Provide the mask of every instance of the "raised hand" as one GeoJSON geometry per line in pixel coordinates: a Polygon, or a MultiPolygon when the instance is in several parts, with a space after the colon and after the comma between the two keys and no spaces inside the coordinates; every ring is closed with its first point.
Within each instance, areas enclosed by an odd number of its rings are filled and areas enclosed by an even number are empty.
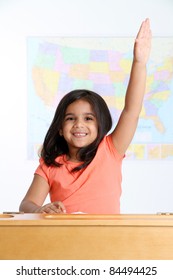
{"type": "Polygon", "coordinates": [[[151,38],[152,36],[150,28],[150,22],[148,18],[144,21],[143,21],[140,28],[135,41],[134,50],[134,61],[145,64],[147,63],[149,57],[151,46],[151,38]]]}

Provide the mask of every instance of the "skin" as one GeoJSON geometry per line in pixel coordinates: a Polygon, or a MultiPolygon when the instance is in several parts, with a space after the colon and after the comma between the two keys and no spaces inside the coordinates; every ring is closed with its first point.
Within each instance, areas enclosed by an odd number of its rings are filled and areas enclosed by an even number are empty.
{"type": "Polygon", "coordinates": [[[95,114],[91,106],[87,101],[83,100],[78,100],[69,105],[67,108],[64,121],[60,133],[65,139],[68,145],[69,151],[69,155],[68,160],[76,162],[78,162],[77,155],[78,150],[83,147],[87,146],[93,142],[97,137],[98,131],[98,126],[95,114]]]}
{"type": "MultiPolygon", "coordinates": [[[[124,108],[120,116],[117,126],[111,134],[114,146],[120,154],[124,155],[134,135],[136,129],[145,91],[146,79],[146,64],[149,57],[151,46],[151,32],[149,18],[142,22],[142,23],[136,38],[134,46],[134,55],[128,88],[127,89],[124,108]]],[[[83,100],[79,100],[69,105],[66,111],[66,115],[60,132],[67,141],[69,149],[69,156],[68,160],[78,162],[77,153],[80,148],[94,141],[97,136],[98,125],[93,111],[89,103],[83,100]]],[[[53,213],[66,213],[65,207],[62,202],[58,201],[44,205],[43,204],[49,192],[50,187],[46,181],[39,175],[35,175],[30,187],[20,206],[20,211],[28,212],[53,213]]]]}

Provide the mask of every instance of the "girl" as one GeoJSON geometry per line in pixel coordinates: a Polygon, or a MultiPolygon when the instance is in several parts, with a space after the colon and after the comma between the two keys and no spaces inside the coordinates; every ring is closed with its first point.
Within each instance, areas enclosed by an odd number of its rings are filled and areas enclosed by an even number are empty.
{"type": "Polygon", "coordinates": [[[36,170],[31,185],[20,206],[20,211],[28,212],[53,213],[67,213],[82,212],[92,214],[116,214],[120,213],[121,178],[121,166],[124,155],[132,139],[136,129],[139,115],[141,110],[146,81],[146,64],[148,60],[151,46],[151,35],[149,19],[146,19],[141,26],[135,41],[134,50],[134,55],[128,88],[126,94],[125,105],[118,122],[113,132],[108,135],[112,125],[112,122],[109,110],[103,98],[96,93],[88,90],[75,90],[65,95],[58,105],[54,118],[46,135],[41,152],[40,164],[36,170]],[[48,193],[50,196],[51,203],[43,205],[48,193]]]}

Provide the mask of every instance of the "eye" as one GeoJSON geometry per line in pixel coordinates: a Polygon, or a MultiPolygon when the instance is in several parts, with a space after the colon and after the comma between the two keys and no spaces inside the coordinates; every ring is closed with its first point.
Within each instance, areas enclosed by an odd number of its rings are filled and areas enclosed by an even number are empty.
{"type": "Polygon", "coordinates": [[[66,119],[65,117],[65,122],[69,121],[73,121],[75,119],[72,117],[67,117],[66,119]]]}
{"type": "Polygon", "coordinates": [[[91,117],[86,117],[85,120],[88,121],[93,120],[93,118],[91,117]]]}

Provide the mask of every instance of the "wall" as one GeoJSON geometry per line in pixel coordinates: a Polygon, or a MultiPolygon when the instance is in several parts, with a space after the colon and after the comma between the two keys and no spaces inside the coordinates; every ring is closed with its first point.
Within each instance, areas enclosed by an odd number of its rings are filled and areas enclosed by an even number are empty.
{"type": "MultiPolygon", "coordinates": [[[[38,163],[37,161],[28,161],[26,155],[26,151],[27,129],[26,125],[27,119],[27,93],[26,64],[26,42],[27,36],[135,36],[141,21],[147,17],[151,19],[152,30],[154,36],[173,36],[173,2],[170,0],[148,0],[142,1],[136,0],[123,0],[119,1],[113,0],[42,0],[0,0],[0,7],[0,92],[1,96],[0,109],[0,126],[1,130],[0,143],[0,212],[7,211],[17,211],[19,204],[30,184],[33,177],[33,173],[38,163]]],[[[123,168],[123,193],[121,201],[121,205],[122,213],[155,213],[159,211],[173,211],[172,201],[173,189],[172,161],[143,161],[139,162],[133,161],[124,161],[123,168]]]]}

